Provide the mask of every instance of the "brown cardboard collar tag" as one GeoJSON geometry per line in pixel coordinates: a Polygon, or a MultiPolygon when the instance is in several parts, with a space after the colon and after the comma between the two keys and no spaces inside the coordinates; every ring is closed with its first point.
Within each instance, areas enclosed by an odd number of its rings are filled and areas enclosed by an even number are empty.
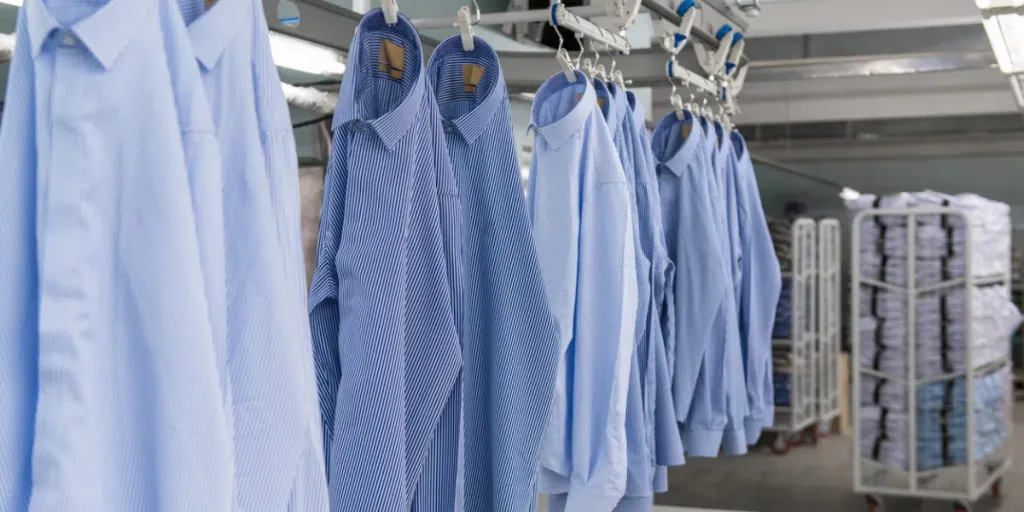
{"type": "Polygon", "coordinates": [[[205,0],[205,8],[208,9],[212,7],[217,1],[218,0],[205,0]]]}
{"type": "Polygon", "coordinates": [[[463,90],[467,93],[475,93],[478,84],[484,73],[485,69],[479,65],[471,64],[462,64],[462,70],[463,82],[464,86],[463,90]]]}
{"type": "Polygon", "coordinates": [[[682,125],[682,137],[684,141],[688,139],[692,132],[693,128],[692,123],[688,122],[684,122],[682,125]]]}
{"type": "Polygon", "coordinates": [[[379,71],[387,73],[390,78],[397,80],[402,80],[404,73],[404,59],[405,49],[400,45],[392,41],[383,38],[380,43],[379,71]]]}

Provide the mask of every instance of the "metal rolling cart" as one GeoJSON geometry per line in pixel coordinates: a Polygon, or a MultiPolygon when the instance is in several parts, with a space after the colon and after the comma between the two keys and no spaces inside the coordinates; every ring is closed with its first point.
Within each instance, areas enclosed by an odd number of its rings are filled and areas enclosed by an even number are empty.
{"type": "Polygon", "coordinates": [[[839,220],[834,219],[822,219],[818,225],[818,255],[817,282],[818,305],[817,316],[818,334],[815,355],[818,361],[817,376],[816,412],[818,422],[815,437],[824,436],[831,432],[832,423],[840,414],[839,379],[839,361],[841,330],[841,236],[839,220]]]}
{"type": "Polygon", "coordinates": [[[780,454],[788,452],[791,447],[804,441],[805,430],[817,424],[817,363],[815,357],[817,299],[815,291],[817,287],[817,225],[812,219],[797,219],[792,225],[791,272],[783,272],[783,279],[789,281],[791,297],[791,326],[788,338],[773,338],[774,377],[776,384],[776,399],[774,425],[766,430],[775,434],[771,450],[780,454]],[[788,388],[780,392],[780,386],[788,388]]]}
{"type": "MultiPolygon", "coordinates": [[[[905,295],[906,317],[906,373],[900,376],[861,365],[861,335],[859,327],[851,329],[853,352],[853,415],[854,429],[853,484],[855,492],[866,495],[868,511],[875,512],[883,510],[882,496],[914,497],[954,501],[954,510],[964,512],[988,490],[998,497],[1002,477],[1012,464],[1012,401],[1009,382],[996,395],[996,409],[1000,400],[1005,400],[1005,433],[1000,444],[992,447],[976,446],[976,437],[984,408],[980,408],[976,418],[976,377],[987,377],[998,371],[1005,371],[1010,359],[1008,355],[983,364],[974,362],[972,294],[976,287],[1010,284],[1010,269],[996,275],[975,275],[972,265],[972,226],[966,213],[953,208],[875,209],[863,211],[855,217],[852,232],[852,260],[851,293],[852,321],[857,322],[861,314],[861,293],[870,289],[905,295]],[[966,353],[963,369],[928,378],[919,377],[916,309],[925,296],[951,292],[959,288],[965,291],[966,353]],[[965,276],[950,280],[943,270],[942,282],[928,286],[918,286],[916,277],[918,217],[927,215],[963,218],[966,232],[965,276]],[[873,457],[864,456],[862,449],[869,441],[863,440],[862,380],[866,378],[877,384],[873,392],[877,400],[879,386],[893,384],[905,393],[900,400],[905,404],[906,426],[906,461],[898,467],[876,461],[879,439],[891,440],[883,425],[888,409],[880,405],[879,434],[874,442],[873,457]],[[863,278],[861,263],[861,222],[879,220],[880,216],[905,216],[907,236],[906,286],[863,278]],[[928,396],[921,391],[937,384],[945,389],[945,401],[936,423],[930,423],[934,409],[919,408],[919,401],[928,396]],[[919,426],[941,428],[942,460],[937,468],[932,462],[921,463],[933,437],[921,433],[919,426]],[[954,384],[962,386],[966,417],[955,422],[947,415],[954,384]],[[954,430],[965,433],[966,455],[962,462],[947,455],[954,430]],[[958,430],[961,422],[965,424],[965,430],[958,430]]],[[[992,424],[998,426],[999,414],[994,412],[992,424]]],[[[946,304],[943,297],[940,308],[946,304]]]]}

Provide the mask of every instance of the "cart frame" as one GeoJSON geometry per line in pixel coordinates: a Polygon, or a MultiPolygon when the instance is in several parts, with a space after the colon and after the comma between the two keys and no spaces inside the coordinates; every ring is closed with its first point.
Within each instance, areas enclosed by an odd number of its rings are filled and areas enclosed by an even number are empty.
{"type": "Polygon", "coordinates": [[[1008,355],[990,363],[975,366],[973,355],[973,328],[966,328],[966,361],[965,370],[929,379],[918,379],[916,349],[916,303],[919,294],[963,286],[967,292],[965,303],[967,322],[974,321],[971,293],[975,286],[996,283],[1011,284],[1011,269],[1008,261],[1005,272],[989,276],[975,276],[972,264],[973,253],[971,220],[964,211],[953,208],[916,208],[912,209],[873,209],[862,211],[855,216],[852,227],[851,322],[857,323],[860,316],[860,295],[863,285],[907,294],[907,374],[903,376],[886,374],[860,365],[860,331],[856,326],[851,329],[853,377],[853,399],[852,408],[854,428],[853,485],[855,492],[868,495],[869,503],[877,507],[881,495],[955,500],[957,510],[968,510],[969,505],[989,489],[998,494],[1000,480],[1012,464],[1012,451],[1008,448],[1013,438],[1013,394],[1007,389],[1006,442],[982,461],[975,458],[974,377],[1000,368],[1009,362],[1008,355]],[[923,384],[962,378],[966,378],[966,432],[967,464],[924,471],[917,470],[917,390],[923,384]],[[904,383],[907,387],[908,441],[908,470],[904,472],[861,457],[861,379],[863,374],[904,383]],[[917,218],[926,215],[958,216],[964,219],[966,234],[966,276],[935,285],[918,287],[916,280],[917,218]],[[867,218],[882,216],[907,216],[907,287],[862,278],[860,270],[861,225],[867,218]],[[865,465],[878,471],[905,474],[908,485],[900,487],[868,484],[864,482],[865,465]],[[967,482],[963,489],[922,488],[922,483],[940,475],[952,475],[965,470],[967,482]]]}

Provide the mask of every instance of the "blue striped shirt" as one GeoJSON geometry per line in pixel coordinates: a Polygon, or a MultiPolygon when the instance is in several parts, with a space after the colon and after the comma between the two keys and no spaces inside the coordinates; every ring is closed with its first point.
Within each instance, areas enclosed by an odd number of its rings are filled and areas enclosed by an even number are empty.
{"type": "MultiPolygon", "coordinates": [[[[662,217],[660,194],[658,190],[656,169],[649,135],[646,128],[646,112],[630,91],[625,93],[630,114],[625,120],[626,129],[632,141],[635,174],[636,200],[639,222],[641,246],[651,265],[650,277],[652,298],[650,312],[646,320],[649,324],[648,375],[645,381],[649,385],[646,402],[653,433],[656,464],[660,466],[674,466],[684,464],[683,449],[675,414],[667,340],[674,339],[674,302],[671,298],[671,284],[674,279],[674,267],[668,256],[662,217]]],[[[662,468],[656,472],[654,492],[667,491],[667,472],[662,468]]]]}
{"type": "MultiPolygon", "coordinates": [[[[270,52],[263,12],[252,0],[221,0],[204,14],[204,0],[179,0],[203,77],[221,151],[223,177],[227,267],[229,371],[233,405],[238,506],[243,510],[308,511],[328,509],[322,442],[309,343],[303,339],[305,299],[296,292],[293,256],[297,235],[281,227],[278,218],[296,218],[297,200],[281,205],[272,200],[274,193],[290,183],[279,176],[287,173],[297,182],[297,165],[292,137],[281,137],[281,146],[292,146],[281,152],[291,159],[286,165],[269,167],[260,141],[279,136],[277,132],[265,133],[260,119],[287,107],[278,85],[275,105],[257,102],[254,77],[259,73],[277,75],[275,68],[257,55],[270,52]],[[289,239],[284,241],[278,234],[287,231],[289,239]]],[[[297,185],[290,190],[297,197],[297,185]]]]}
{"type": "Polygon", "coordinates": [[[464,262],[465,304],[463,337],[465,420],[465,509],[474,511],[519,512],[527,509],[537,496],[533,480],[552,398],[558,354],[558,332],[549,308],[520,179],[518,160],[507,93],[497,54],[487,43],[477,37],[473,51],[465,52],[458,36],[443,41],[433,52],[427,73],[442,116],[448,150],[458,185],[462,209],[462,241],[464,262]]]}
{"type": "Polygon", "coordinates": [[[626,495],[617,508],[629,507],[633,510],[636,504],[652,504],[654,474],[653,451],[653,424],[648,414],[654,409],[647,401],[653,386],[646,379],[655,375],[649,371],[650,363],[646,356],[654,353],[647,348],[650,337],[648,318],[651,308],[651,298],[650,261],[641,247],[639,220],[636,198],[634,150],[628,128],[625,124],[630,117],[628,100],[624,93],[613,85],[595,79],[594,86],[619,157],[630,193],[630,216],[632,227],[638,299],[634,331],[634,351],[631,358],[629,392],[627,399],[626,426],[628,457],[628,465],[626,495]]]}
{"type": "Polygon", "coordinates": [[[334,136],[325,185],[316,267],[309,304],[324,426],[332,511],[461,510],[461,403],[460,288],[457,187],[447,155],[439,111],[424,77],[422,47],[414,27],[403,15],[393,27],[386,24],[382,12],[377,8],[363,17],[354,36],[333,125],[334,136]]]}
{"type": "Polygon", "coordinates": [[[726,426],[725,343],[720,330],[721,312],[726,305],[731,282],[723,245],[718,233],[724,232],[724,223],[716,210],[721,203],[715,172],[710,163],[707,143],[702,128],[688,113],[686,121],[681,121],[672,112],[659,121],[652,138],[652,149],[658,164],[658,178],[668,253],[676,268],[674,288],[676,335],[673,384],[677,420],[684,423],[683,445],[692,456],[715,456],[718,452],[726,426]]]}
{"type": "Polygon", "coordinates": [[[610,511],[625,493],[627,467],[626,408],[637,304],[637,288],[629,188],[609,132],[597,104],[593,85],[583,73],[576,72],[577,80],[569,83],[561,73],[552,77],[538,90],[532,113],[532,125],[536,130],[529,188],[529,205],[547,293],[559,328],[561,353],[555,395],[541,459],[541,489],[548,494],[567,494],[566,511],[610,511]]]}
{"type": "MultiPolygon", "coordinates": [[[[721,448],[729,455],[744,455],[747,450],[745,428],[745,418],[749,411],[748,407],[739,328],[739,286],[742,278],[739,261],[742,256],[739,240],[738,212],[734,184],[734,172],[731,141],[721,124],[702,119],[708,143],[720,200],[716,202],[720,223],[724,227],[720,233],[720,238],[726,258],[723,262],[731,278],[726,301],[716,320],[717,330],[716,343],[723,351],[725,389],[724,413],[726,421],[721,448]]],[[[717,415],[722,408],[712,405],[711,413],[717,415]]]]}
{"type": "Polygon", "coordinates": [[[0,305],[0,510],[233,510],[233,455],[225,367],[224,267],[220,159],[201,79],[178,7],[172,0],[97,2],[27,0],[19,13],[17,44],[11,67],[0,138],[4,184],[0,220],[0,281],[5,298],[0,305]]]}
{"type": "Polygon", "coordinates": [[[739,319],[745,371],[747,397],[750,412],[746,420],[747,442],[752,445],[756,442],[763,428],[772,426],[774,419],[774,389],[772,381],[772,362],[771,339],[776,309],[781,287],[781,275],[765,217],[753,165],[744,139],[738,131],[730,134],[735,156],[736,190],[743,258],[742,263],[743,278],[740,293],[739,319]]]}

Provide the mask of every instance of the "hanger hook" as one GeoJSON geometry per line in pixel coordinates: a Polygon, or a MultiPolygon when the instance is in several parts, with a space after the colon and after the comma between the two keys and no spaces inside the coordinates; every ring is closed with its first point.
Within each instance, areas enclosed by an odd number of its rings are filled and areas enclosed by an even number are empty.
{"type": "Polygon", "coordinates": [[[482,13],[479,5],[477,0],[472,0],[473,5],[475,13],[475,19],[471,18],[471,25],[475,25],[479,24],[482,18],[482,13]]]}
{"type": "Polygon", "coordinates": [[[582,36],[582,34],[576,31],[575,37],[578,42],[580,49],[578,54],[575,60],[575,67],[579,68],[583,56],[585,52],[586,46],[586,42],[582,36]]]}
{"type": "Polygon", "coordinates": [[[552,13],[552,18],[548,22],[550,26],[552,26],[555,32],[558,37],[559,43],[557,48],[556,53],[562,52],[564,45],[564,39],[562,35],[558,25],[555,24],[554,19],[554,13],[552,13]]]}

